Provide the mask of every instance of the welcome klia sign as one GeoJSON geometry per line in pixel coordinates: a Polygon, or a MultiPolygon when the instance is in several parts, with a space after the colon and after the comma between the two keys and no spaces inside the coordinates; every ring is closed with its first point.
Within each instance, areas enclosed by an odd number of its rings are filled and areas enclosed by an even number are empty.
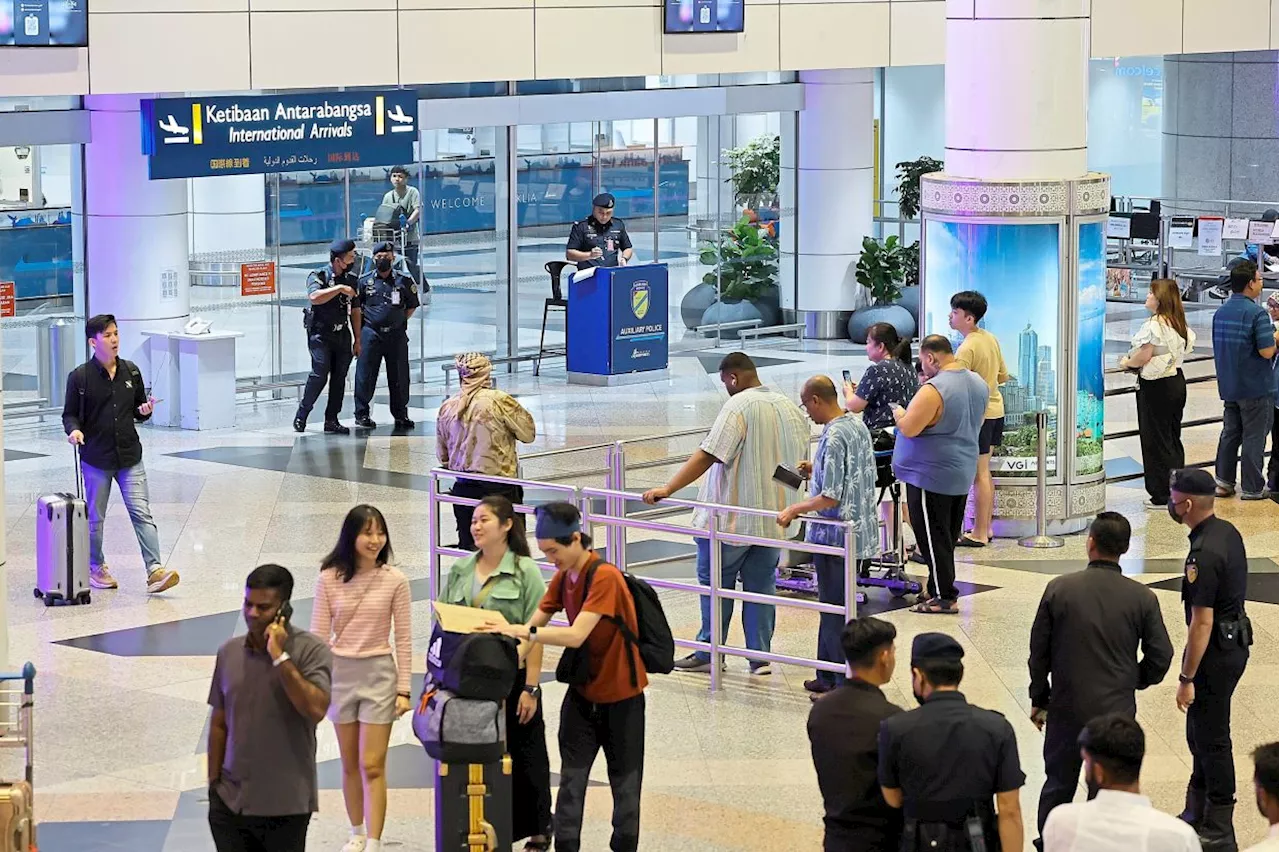
{"type": "Polygon", "coordinates": [[[392,165],[412,160],[417,131],[417,94],[411,91],[391,90],[306,94],[287,96],[237,96],[185,99],[153,99],[141,101],[143,154],[149,158],[149,178],[162,179],[392,165]]]}

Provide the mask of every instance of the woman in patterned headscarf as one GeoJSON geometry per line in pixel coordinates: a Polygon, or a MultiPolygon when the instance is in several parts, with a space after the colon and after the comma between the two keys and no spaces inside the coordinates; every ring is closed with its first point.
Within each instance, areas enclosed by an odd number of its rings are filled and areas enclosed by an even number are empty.
{"type": "MultiPolygon", "coordinates": [[[[534,440],[536,433],[533,417],[510,395],[492,387],[492,364],[485,354],[472,352],[456,355],[455,362],[461,385],[460,393],[444,402],[439,411],[437,422],[437,456],[442,467],[461,474],[470,473],[513,478],[517,475],[516,441],[528,443],[534,440]]],[[[523,502],[523,490],[518,486],[467,479],[459,476],[451,491],[454,496],[479,499],[491,494],[499,494],[518,504],[523,502]]],[[[475,550],[475,545],[470,532],[473,507],[454,504],[460,549],[475,550]]]]}

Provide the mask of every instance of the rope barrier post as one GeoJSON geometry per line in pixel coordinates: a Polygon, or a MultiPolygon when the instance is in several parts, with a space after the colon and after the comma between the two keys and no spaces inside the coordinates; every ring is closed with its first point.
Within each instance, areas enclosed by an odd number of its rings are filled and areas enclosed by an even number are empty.
{"type": "MultiPolygon", "coordinates": [[[[626,492],[626,456],[624,443],[618,440],[609,448],[608,465],[610,469],[608,488],[620,492],[626,492]]],[[[624,525],[609,526],[609,554],[613,563],[621,570],[626,570],[626,549],[627,531],[624,525]]],[[[626,519],[626,497],[615,497],[610,499],[611,507],[609,513],[613,518],[626,519]]]]}
{"type": "Polygon", "coordinates": [[[438,552],[439,542],[439,513],[440,503],[438,499],[437,491],[439,480],[437,473],[433,471],[429,473],[428,504],[428,536],[429,540],[428,553],[429,600],[433,602],[437,599],[438,595],[439,556],[438,552]]]}
{"type": "Polygon", "coordinates": [[[1038,549],[1060,548],[1064,546],[1064,540],[1060,537],[1047,535],[1047,447],[1048,413],[1044,410],[1036,412],[1037,446],[1036,491],[1036,535],[1021,538],[1018,543],[1022,547],[1038,549]]]}
{"type": "Polygon", "coordinates": [[[718,528],[719,514],[717,510],[711,510],[708,515],[709,551],[709,618],[708,622],[710,650],[710,691],[715,692],[721,688],[721,665],[722,657],[720,650],[721,599],[718,593],[719,581],[721,574],[721,549],[718,536],[718,528]]]}
{"type": "Polygon", "coordinates": [[[858,564],[855,527],[852,521],[844,523],[845,594],[844,598],[845,620],[846,624],[856,617],[858,564]]]}

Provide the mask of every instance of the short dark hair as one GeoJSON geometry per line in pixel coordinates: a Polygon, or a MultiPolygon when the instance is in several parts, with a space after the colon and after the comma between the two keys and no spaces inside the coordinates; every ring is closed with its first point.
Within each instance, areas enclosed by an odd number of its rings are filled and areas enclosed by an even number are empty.
{"type": "Polygon", "coordinates": [[[1235,293],[1243,293],[1256,277],[1258,269],[1256,262],[1245,260],[1234,266],[1230,271],[1229,282],[1231,290],[1235,293]]]}
{"type": "Polygon", "coordinates": [[[841,634],[841,646],[847,661],[853,668],[864,668],[874,665],[876,657],[883,648],[895,640],[897,633],[895,625],[890,622],[873,617],[868,616],[851,619],[845,626],[841,634]]]}
{"type": "Polygon", "coordinates": [[[250,589],[274,589],[278,591],[282,601],[291,599],[294,583],[294,579],[288,569],[280,565],[272,563],[266,563],[258,566],[249,574],[245,582],[245,588],[250,589]]]}
{"type": "Polygon", "coordinates": [[[913,662],[912,667],[919,670],[928,682],[935,687],[959,686],[963,678],[964,668],[962,661],[950,659],[928,659],[913,662]]]}
{"type": "Polygon", "coordinates": [[[111,325],[118,325],[115,316],[111,314],[98,314],[87,319],[85,325],[85,332],[86,340],[90,340],[105,332],[111,325]]]}
{"type": "Polygon", "coordinates": [[[1145,753],[1145,733],[1137,721],[1121,713],[1111,713],[1096,717],[1089,721],[1078,738],[1078,744],[1097,763],[1103,766],[1113,782],[1124,784],[1132,784],[1138,781],[1145,753]]]}
{"type": "MultiPolygon", "coordinates": [[[[567,525],[580,523],[581,517],[578,508],[568,501],[554,501],[541,505],[538,509],[539,513],[547,515],[556,522],[567,525]]],[[[590,550],[592,539],[587,530],[582,530],[578,533],[582,547],[590,550]]],[[[567,547],[572,545],[573,541],[572,535],[552,538],[556,543],[567,547]]]]}
{"type": "Polygon", "coordinates": [[[389,175],[402,174],[407,178],[410,175],[406,167],[402,165],[394,165],[390,170],[389,175]]]}
{"type": "Polygon", "coordinates": [[[1099,551],[1106,555],[1118,558],[1127,552],[1130,546],[1131,524],[1123,514],[1111,511],[1102,511],[1091,523],[1088,534],[1094,541],[1099,551]]]}
{"type": "Polygon", "coordinates": [[[951,342],[944,336],[936,334],[932,334],[924,338],[919,345],[919,349],[921,353],[929,352],[936,355],[941,354],[953,354],[954,352],[951,342]]]}
{"type": "Polygon", "coordinates": [[[726,355],[721,361],[719,365],[718,372],[722,373],[727,371],[738,372],[747,372],[752,373],[756,372],[756,366],[751,358],[746,354],[742,352],[733,352],[726,355]]]}
{"type": "Polygon", "coordinates": [[[912,361],[910,339],[901,338],[897,330],[892,324],[885,322],[877,322],[868,327],[866,334],[868,340],[874,340],[888,351],[891,357],[895,358],[904,364],[910,366],[912,361]]]}
{"type": "Polygon", "coordinates": [[[956,293],[952,296],[950,302],[950,308],[960,310],[972,316],[976,322],[982,320],[988,309],[988,303],[985,297],[980,292],[969,290],[956,293]]]}
{"type": "Polygon", "coordinates": [[[1256,747],[1252,755],[1254,763],[1254,780],[1273,799],[1280,798],[1280,791],[1278,791],[1278,775],[1280,771],[1280,743],[1272,742],[1256,747]]]}
{"type": "Polygon", "coordinates": [[[369,504],[361,504],[352,508],[347,514],[342,524],[337,542],[332,550],[321,562],[321,570],[332,569],[340,576],[344,583],[352,580],[357,573],[356,539],[372,524],[387,536],[384,545],[377,557],[377,564],[382,565],[390,564],[394,558],[389,530],[385,518],[379,509],[369,504]]]}

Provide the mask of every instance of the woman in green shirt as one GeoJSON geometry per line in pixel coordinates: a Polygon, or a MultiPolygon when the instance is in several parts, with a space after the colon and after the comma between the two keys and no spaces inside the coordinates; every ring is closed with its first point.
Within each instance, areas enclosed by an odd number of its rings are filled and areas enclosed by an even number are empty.
{"type": "MultiPolygon", "coordinates": [[[[509,624],[525,624],[533,617],[546,590],[546,581],[532,558],[522,518],[516,514],[510,501],[501,495],[488,495],[476,506],[470,529],[478,551],[454,564],[440,599],[446,603],[477,607],[501,613],[509,624]]],[[[550,769],[541,704],[540,678],[543,646],[533,642],[506,703],[508,749],[513,761],[513,839],[528,838],[525,852],[539,852],[550,848],[551,826],[550,769]]]]}

